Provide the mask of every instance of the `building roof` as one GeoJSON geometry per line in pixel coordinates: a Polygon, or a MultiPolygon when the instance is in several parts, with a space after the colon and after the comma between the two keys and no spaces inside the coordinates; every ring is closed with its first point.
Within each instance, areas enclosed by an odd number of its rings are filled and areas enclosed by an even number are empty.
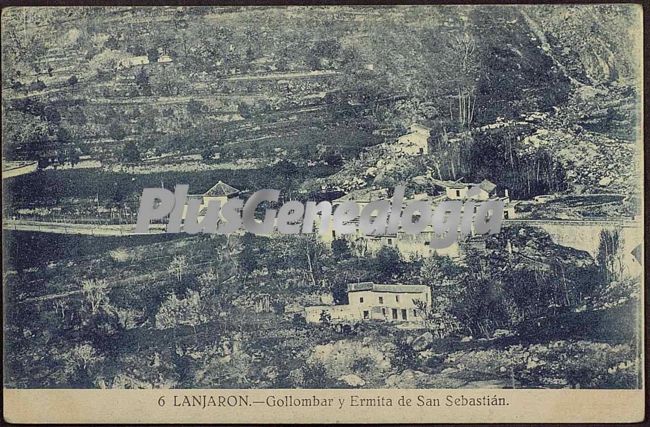
{"type": "Polygon", "coordinates": [[[203,196],[214,197],[225,197],[237,194],[241,191],[229,185],[219,181],[218,183],[204,193],[203,196]]]}
{"type": "Polygon", "coordinates": [[[348,292],[363,291],[383,292],[404,293],[420,293],[428,291],[429,287],[424,285],[413,285],[391,284],[376,284],[372,282],[362,282],[360,283],[352,283],[348,284],[348,292]]]}
{"type": "Polygon", "coordinates": [[[486,179],[477,184],[449,181],[440,180],[436,179],[431,179],[431,182],[435,185],[446,188],[459,189],[468,188],[477,186],[488,193],[491,193],[496,187],[497,185],[486,179]]]}
{"type": "Polygon", "coordinates": [[[388,190],[384,188],[376,189],[364,188],[362,189],[354,190],[334,200],[334,203],[340,203],[348,201],[363,202],[370,202],[378,200],[387,199],[388,197],[388,190]]]}
{"type": "Polygon", "coordinates": [[[480,183],[478,184],[480,188],[487,192],[487,193],[491,193],[496,187],[496,184],[495,184],[490,181],[486,179],[485,179],[480,183]]]}
{"type": "Polygon", "coordinates": [[[419,185],[428,185],[431,181],[433,179],[425,175],[420,175],[412,178],[411,181],[419,185]]]}
{"type": "Polygon", "coordinates": [[[447,181],[435,179],[431,179],[432,183],[441,187],[448,188],[459,189],[466,188],[470,186],[470,184],[468,184],[460,182],[447,181]]]}

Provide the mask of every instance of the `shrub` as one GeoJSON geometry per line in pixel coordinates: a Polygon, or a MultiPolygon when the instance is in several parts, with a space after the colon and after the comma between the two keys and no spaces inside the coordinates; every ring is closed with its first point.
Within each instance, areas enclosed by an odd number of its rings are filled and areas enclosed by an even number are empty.
{"type": "Polygon", "coordinates": [[[314,363],[310,364],[307,364],[303,370],[302,386],[306,388],[323,388],[326,383],[326,379],[328,378],[327,371],[324,365],[320,363],[314,363]]]}
{"type": "Polygon", "coordinates": [[[111,260],[117,263],[123,263],[131,260],[132,258],[131,254],[124,248],[117,248],[115,249],[110,251],[109,254],[111,260]]]}

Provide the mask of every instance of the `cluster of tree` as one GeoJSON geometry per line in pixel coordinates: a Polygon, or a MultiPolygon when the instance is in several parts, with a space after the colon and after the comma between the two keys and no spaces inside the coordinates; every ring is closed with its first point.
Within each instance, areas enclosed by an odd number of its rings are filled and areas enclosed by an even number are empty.
{"type": "MultiPolygon", "coordinates": [[[[39,167],[43,168],[52,164],[56,166],[69,163],[73,166],[79,162],[82,151],[80,142],[75,127],[67,125],[62,119],[58,109],[52,106],[46,106],[39,101],[29,98],[13,100],[8,114],[15,123],[10,126],[5,136],[9,142],[3,146],[4,155],[8,158],[17,158],[38,161],[39,167]]],[[[75,125],[74,120],[71,120],[71,124],[75,125]]],[[[73,118],[79,115],[73,114],[73,118]]]]}
{"type": "Polygon", "coordinates": [[[456,180],[462,178],[468,182],[488,179],[510,190],[511,196],[518,199],[527,199],[537,195],[559,192],[568,188],[564,168],[549,152],[542,148],[533,150],[523,147],[520,141],[525,134],[507,129],[490,132],[474,132],[472,136],[450,141],[444,129],[434,131],[430,145],[434,169],[440,179],[456,180]]]}
{"type": "Polygon", "coordinates": [[[141,95],[146,96],[150,96],[153,94],[151,86],[149,80],[149,76],[145,68],[141,68],[135,75],[135,81],[140,91],[141,95]]]}
{"type": "MultiPolygon", "coordinates": [[[[247,235],[242,240],[243,250],[239,255],[239,266],[247,277],[261,271],[266,271],[271,282],[282,281],[286,271],[300,272],[304,284],[313,289],[326,289],[332,292],[336,303],[347,303],[347,284],[360,281],[373,281],[377,283],[417,283],[430,285],[434,296],[433,307],[429,307],[432,329],[440,336],[461,332],[476,336],[490,335],[498,328],[513,329],[523,322],[543,316],[556,314],[581,305],[588,301],[600,284],[607,280],[602,271],[587,255],[555,245],[542,231],[530,231],[533,235],[519,234],[515,229],[491,243],[494,247],[484,254],[470,249],[463,263],[435,255],[430,257],[405,260],[395,248],[384,247],[369,256],[353,242],[343,239],[334,239],[330,251],[316,239],[304,237],[267,240],[257,236],[247,235]],[[519,252],[508,251],[508,245],[525,245],[531,239],[535,240],[535,246],[519,252]]],[[[602,252],[606,252],[613,244],[610,238],[604,240],[602,252]]]]}
{"type": "Polygon", "coordinates": [[[599,286],[607,280],[593,260],[583,253],[555,245],[541,234],[534,233],[536,239],[535,248],[531,250],[512,252],[508,251],[506,245],[519,245],[524,244],[515,231],[501,238],[495,248],[485,253],[469,251],[463,264],[452,263],[448,258],[433,256],[423,261],[419,277],[420,282],[432,286],[434,304],[429,313],[436,316],[432,320],[432,328],[442,335],[461,332],[475,336],[490,336],[497,329],[503,328],[512,330],[527,321],[562,313],[585,304],[598,292],[599,286]]]}

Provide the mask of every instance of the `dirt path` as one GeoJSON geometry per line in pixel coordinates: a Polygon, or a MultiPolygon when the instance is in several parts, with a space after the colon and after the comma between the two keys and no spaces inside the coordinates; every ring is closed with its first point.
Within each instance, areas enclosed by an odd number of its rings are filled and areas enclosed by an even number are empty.
{"type": "Polygon", "coordinates": [[[230,81],[261,80],[286,79],[302,78],[317,77],[337,75],[340,72],[332,70],[313,70],[315,71],[280,73],[273,73],[257,75],[241,75],[223,78],[223,80],[230,81]]]}
{"type": "MultiPolygon", "coordinates": [[[[7,230],[65,234],[89,235],[94,236],[120,236],[141,235],[133,232],[135,224],[106,224],[102,225],[47,222],[22,220],[3,220],[3,229],[7,230]]],[[[158,234],[164,232],[163,225],[152,225],[148,234],[158,234]]]]}

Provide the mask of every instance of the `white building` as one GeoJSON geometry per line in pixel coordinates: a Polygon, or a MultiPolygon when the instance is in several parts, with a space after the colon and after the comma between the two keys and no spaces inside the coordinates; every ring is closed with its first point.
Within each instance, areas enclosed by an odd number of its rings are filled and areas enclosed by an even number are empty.
{"type": "Polygon", "coordinates": [[[447,181],[432,179],[433,184],[445,189],[445,194],[447,199],[465,201],[465,200],[486,201],[490,199],[495,200],[502,200],[504,203],[504,219],[512,219],[516,218],[515,205],[519,202],[510,200],[508,190],[504,190],[505,195],[502,197],[497,196],[496,191],[497,185],[486,179],[478,183],[466,183],[455,181],[447,181]],[[470,196],[470,190],[475,193],[470,196]]]}
{"type": "Polygon", "coordinates": [[[212,200],[220,201],[222,206],[226,203],[229,198],[236,197],[241,191],[229,185],[222,182],[223,181],[217,181],[219,182],[205,192],[202,196],[202,205],[206,207],[212,200]]]}
{"type": "MultiPolygon", "coordinates": [[[[201,202],[198,219],[199,221],[203,219],[209,203],[212,201],[216,201],[220,202],[220,206],[223,207],[229,199],[238,196],[241,191],[219,180],[218,183],[216,184],[201,195],[188,195],[188,199],[195,199],[200,198],[201,202]]],[[[182,218],[185,218],[186,216],[188,206],[185,204],[182,218]]]]}
{"type": "Polygon", "coordinates": [[[149,60],[147,56],[139,56],[128,58],[123,59],[119,61],[118,65],[118,69],[123,69],[130,68],[136,66],[149,64],[149,60]]]}
{"type": "Polygon", "coordinates": [[[444,188],[447,198],[451,200],[464,200],[469,199],[481,201],[487,200],[495,193],[496,185],[485,178],[481,183],[476,184],[470,183],[466,183],[455,181],[445,181],[432,179],[433,183],[438,186],[444,188]],[[474,187],[478,187],[478,193],[471,197],[468,196],[468,191],[474,187]]]}
{"type": "Polygon", "coordinates": [[[426,307],[431,307],[431,291],[429,287],[424,285],[376,284],[372,282],[348,284],[348,305],[320,306],[305,307],[305,318],[308,323],[320,323],[324,317],[329,317],[332,322],[345,322],[368,321],[372,320],[394,322],[411,322],[420,323],[424,321],[424,314],[421,309],[420,302],[426,307]]]}

